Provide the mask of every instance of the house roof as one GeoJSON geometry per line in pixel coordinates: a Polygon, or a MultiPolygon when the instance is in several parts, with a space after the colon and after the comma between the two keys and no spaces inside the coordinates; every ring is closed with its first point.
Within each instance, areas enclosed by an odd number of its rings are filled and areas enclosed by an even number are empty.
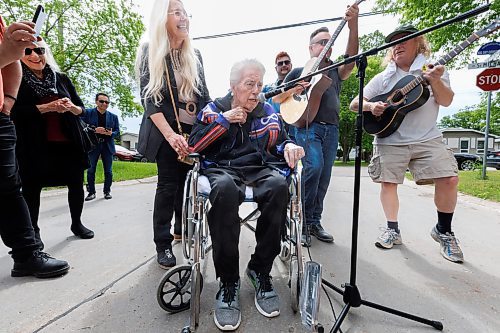
{"type": "MultiPolygon", "coordinates": [[[[484,132],[472,129],[456,128],[445,128],[440,131],[444,133],[449,132],[470,132],[480,134],[484,136],[485,133],[484,132]]],[[[495,138],[500,138],[500,136],[490,133],[489,132],[489,136],[495,138]]]]}
{"type": "Polygon", "coordinates": [[[125,132],[120,135],[122,136],[127,135],[135,137],[138,137],[139,135],[135,133],[127,132],[125,132]]]}

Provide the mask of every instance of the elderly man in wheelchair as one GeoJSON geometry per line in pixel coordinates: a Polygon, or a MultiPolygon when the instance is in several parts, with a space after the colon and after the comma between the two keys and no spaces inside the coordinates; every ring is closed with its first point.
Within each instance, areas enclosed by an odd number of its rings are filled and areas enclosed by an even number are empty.
{"type": "Polygon", "coordinates": [[[267,317],[279,316],[280,306],[279,297],[273,287],[270,274],[273,262],[280,251],[280,244],[282,229],[286,222],[288,199],[288,187],[287,177],[300,159],[304,156],[303,148],[294,144],[284,130],[283,124],[271,105],[259,102],[257,97],[263,87],[264,66],[256,60],[248,59],[232,65],[230,76],[230,93],[207,105],[199,114],[189,139],[189,144],[193,152],[203,155],[201,173],[208,178],[211,188],[209,196],[211,207],[208,213],[208,220],[213,250],[213,258],[216,274],[220,281],[220,289],[217,294],[214,315],[215,325],[222,330],[236,330],[241,322],[239,295],[240,282],[238,245],[240,233],[239,205],[245,200],[245,190],[247,185],[253,187],[253,200],[258,204],[258,208],[261,213],[255,230],[256,246],[247,267],[246,274],[255,288],[255,304],[259,312],[267,317]]]}

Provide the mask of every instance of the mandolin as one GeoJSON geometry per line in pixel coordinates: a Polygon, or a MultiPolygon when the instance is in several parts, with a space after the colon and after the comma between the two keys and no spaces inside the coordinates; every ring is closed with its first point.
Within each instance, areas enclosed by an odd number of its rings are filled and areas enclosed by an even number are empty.
{"type": "MultiPolygon", "coordinates": [[[[380,101],[388,104],[388,105],[381,116],[376,116],[369,112],[363,112],[363,126],[366,132],[381,138],[387,137],[396,131],[399,127],[408,113],[420,107],[427,102],[430,95],[429,84],[422,74],[418,76],[408,75],[399,80],[393,88],[387,93],[376,96],[368,101],[375,102],[380,101]]],[[[445,64],[459,54],[476,40],[493,32],[499,28],[499,20],[497,19],[486,27],[472,34],[464,41],[434,64],[434,66],[445,64]]]]}
{"type": "MultiPolygon", "coordinates": [[[[309,87],[304,94],[293,94],[281,103],[280,108],[280,112],[284,121],[296,127],[302,128],[311,123],[317,115],[322,95],[331,84],[331,79],[325,74],[316,75],[311,78],[309,87]]],[[[332,46],[345,25],[347,21],[343,18],[339,25],[328,42],[324,47],[318,57],[314,57],[309,60],[303,68],[301,76],[303,76],[317,71],[326,54],[332,46]]],[[[354,2],[357,5],[366,0],[358,0],[354,2]]]]}

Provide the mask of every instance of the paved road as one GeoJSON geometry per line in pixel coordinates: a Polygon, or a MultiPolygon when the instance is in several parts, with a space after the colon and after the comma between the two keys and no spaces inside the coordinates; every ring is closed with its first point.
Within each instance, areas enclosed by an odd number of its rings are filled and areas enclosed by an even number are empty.
{"type": "MultiPolygon", "coordinates": [[[[5,247],[0,244],[0,332],[179,332],[188,319],[188,312],[172,315],[167,314],[156,304],[156,290],[158,282],[164,273],[155,263],[151,221],[155,185],[154,180],[122,183],[113,185],[113,199],[108,201],[101,198],[85,204],[83,221],[97,233],[93,240],[80,240],[71,235],[65,191],[45,192],[42,201],[40,223],[47,253],[70,261],[71,269],[66,277],[49,280],[10,277],[11,260],[5,247]]],[[[445,261],[439,254],[439,247],[428,234],[437,217],[432,202],[432,186],[418,187],[410,181],[400,187],[401,205],[400,226],[405,245],[385,252],[372,245],[385,221],[378,199],[378,186],[372,183],[363,169],[361,184],[357,281],[362,297],[374,302],[443,322],[446,332],[500,332],[500,267],[498,263],[500,230],[500,205],[460,195],[454,226],[465,254],[466,263],[459,265],[445,261]]],[[[323,277],[337,286],[349,281],[353,190],[353,168],[336,167],[327,197],[323,225],[335,235],[335,244],[325,244],[313,239],[312,258],[323,265],[323,277]]],[[[286,282],[287,268],[277,260],[273,269],[274,281],[283,301],[282,314],[274,319],[266,319],[258,313],[253,304],[252,288],[247,280],[243,281],[241,294],[243,318],[239,332],[304,332],[299,316],[290,310],[286,282]]],[[[363,306],[351,310],[342,326],[343,332],[385,332],[432,332],[436,330],[423,325],[363,306]]],[[[202,297],[200,332],[217,332],[212,320],[213,300],[217,290],[212,261],[208,260],[202,297]]],[[[242,273],[253,248],[253,235],[244,228],[240,243],[241,255],[240,266],[242,273]]],[[[320,320],[328,330],[332,327],[333,318],[327,297],[322,292],[320,320]]],[[[343,305],[341,296],[329,291],[337,315],[343,305]]],[[[174,249],[180,259],[180,249],[178,245],[174,249]]]]}

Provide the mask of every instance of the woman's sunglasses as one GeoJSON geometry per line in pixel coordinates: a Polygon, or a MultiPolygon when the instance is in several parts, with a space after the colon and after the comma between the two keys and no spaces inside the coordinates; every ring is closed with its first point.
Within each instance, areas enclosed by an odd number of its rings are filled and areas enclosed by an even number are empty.
{"type": "Polygon", "coordinates": [[[37,47],[37,48],[30,49],[32,48],[26,48],[25,51],[25,55],[28,56],[32,54],[32,52],[34,52],[38,55],[44,55],[46,50],[45,49],[44,47],[37,47]]]}

